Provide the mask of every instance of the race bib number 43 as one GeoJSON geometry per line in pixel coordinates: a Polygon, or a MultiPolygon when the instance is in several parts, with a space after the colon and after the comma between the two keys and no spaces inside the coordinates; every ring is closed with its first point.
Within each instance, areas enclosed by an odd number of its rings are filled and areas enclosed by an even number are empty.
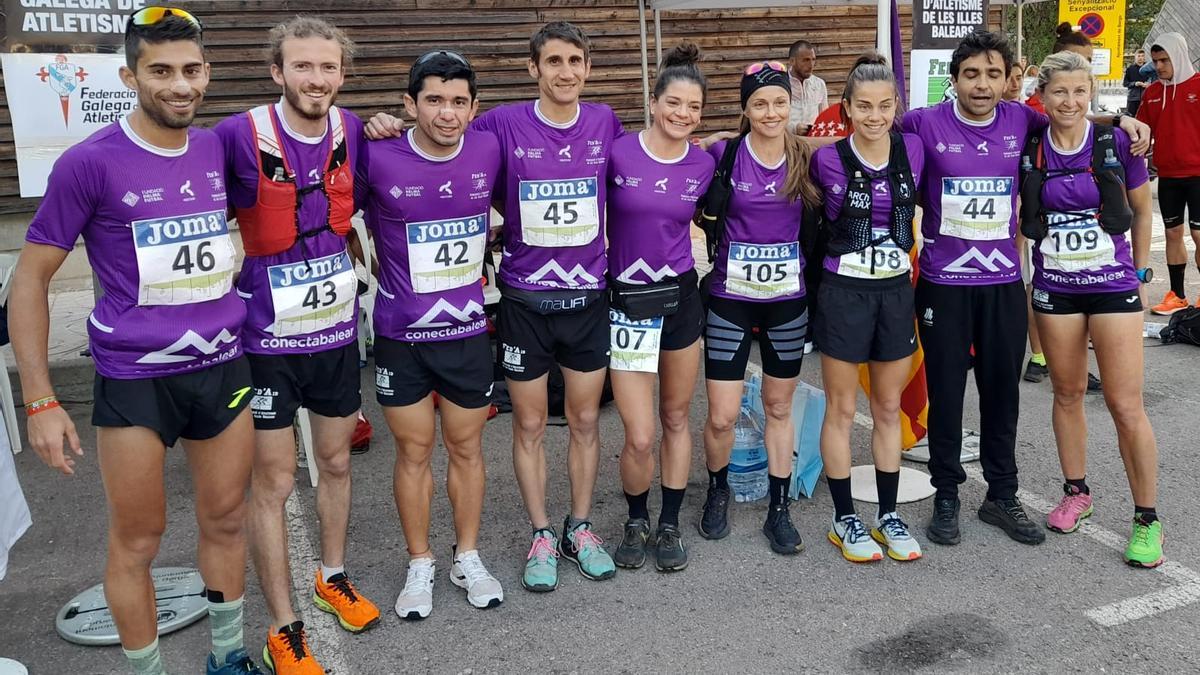
{"type": "Polygon", "coordinates": [[[799,242],[772,244],[759,244],[730,242],[727,263],[725,289],[728,293],[754,299],[771,299],[797,294],[800,290],[799,242]]]}
{"type": "Polygon", "coordinates": [[[139,305],[183,305],[219,299],[230,291],[235,267],[234,247],[230,239],[224,211],[214,211],[183,216],[135,221],[131,223],[139,272],[139,305]]]}
{"type": "Polygon", "coordinates": [[[610,369],[625,371],[657,373],[663,323],[663,317],[655,317],[650,319],[637,321],[629,319],[623,312],[610,308],[610,369]]]}
{"type": "Polygon", "coordinates": [[[521,181],[519,185],[519,198],[522,238],[526,245],[538,247],[573,247],[587,245],[599,237],[599,218],[597,181],[595,177],[578,179],[534,181],[521,181]]]}
{"type": "Polygon", "coordinates": [[[312,260],[271,266],[267,269],[274,312],[273,335],[280,337],[316,333],[353,318],[357,285],[357,278],[348,254],[344,252],[312,260]]]}
{"type": "Polygon", "coordinates": [[[995,241],[1011,238],[1010,228],[1014,179],[1010,177],[947,177],[942,180],[941,205],[942,209],[940,234],[973,241],[995,241]]]}
{"type": "Polygon", "coordinates": [[[411,285],[416,293],[429,293],[449,290],[479,282],[484,255],[488,225],[488,213],[481,213],[467,218],[411,223],[407,224],[407,234],[411,285]]]}

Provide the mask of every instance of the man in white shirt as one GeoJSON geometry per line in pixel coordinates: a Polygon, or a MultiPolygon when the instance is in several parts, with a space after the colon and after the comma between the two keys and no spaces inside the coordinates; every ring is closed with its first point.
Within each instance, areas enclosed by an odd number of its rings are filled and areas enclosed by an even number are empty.
{"type": "Polygon", "coordinates": [[[826,83],[819,77],[813,74],[816,58],[815,46],[806,40],[797,40],[789,49],[791,92],[791,106],[788,125],[788,130],[800,135],[806,135],[818,114],[829,107],[826,83]]]}

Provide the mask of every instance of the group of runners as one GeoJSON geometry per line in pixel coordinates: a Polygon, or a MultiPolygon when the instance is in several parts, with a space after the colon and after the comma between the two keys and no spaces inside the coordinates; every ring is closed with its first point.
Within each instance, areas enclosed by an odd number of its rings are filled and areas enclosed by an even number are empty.
{"type": "Polygon", "coordinates": [[[1039,83],[1047,113],[1000,100],[1012,55],[1002,34],[976,33],[963,40],[950,63],[957,101],[901,114],[895,78],[885,59],[864,55],[849,74],[842,100],[851,136],[812,143],[787,131],[791,84],[784,64],[753,62],[741,76],[741,132],[693,142],[708,93],[697,47],[685,43],[666,54],[654,85],[649,128],[628,134],[610,107],[580,100],[592,67],[589,39],[572,23],[549,23],[531,38],[529,67],[539,98],[480,114],[475,70],[463,54],[438,48],[414,60],[403,100],[409,123],[381,113],[366,124],[334,103],[355,51],[345,33],[321,19],[296,16],[269,33],[270,71],[283,96],[206,130],[190,126],[210,80],[199,19],[178,8],[146,7],[130,16],[122,78],[140,99],[135,112],[68,150],[56,164],[18,265],[11,297],[30,323],[12,335],[28,412],[29,443],[50,466],[71,475],[82,452],[73,423],[54,396],[47,357],[48,283],[81,235],[103,292],[87,325],[97,372],[93,420],[110,518],[105,592],[132,669],[136,674],[161,674],[150,571],[165,525],[165,449],[182,440],[194,481],[200,570],[206,584],[213,641],[207,674],[261,673],[244,647],[242,606],[247,541],[270,616],[264,664],[278,674],[323,673],[292,604],[285,508],[297,470],[293,421],[302,406],[313,421],[321,557],[311,600],[352,633],[377,625],[381,612],[350,579],[345,556],[350,506],[350,440],[361,404],[357,341],[358,284],[347,242],[352,216],[362,209],[377,256],[378,294],[373,313],[376,396],[396,443],[394,491],[410,562],[394,611],[407,620],[432,612],[436,562],[429,538],[436,418],[440,414],[455,537],[449,576],[475,608],[495,607],[505,594],[477,551],[485,483],[481,440],[498,362],[513,404],[513,466],[532,529],[521,584],[530,591],[553,591],[564,558],[598,581],[653,558],[659,571],[684,570],[689,559],[679,519],[693,456],[688,414],[703,359],[708,406],[703,438],[709,483],[697,530],[711,540],[729,535],[729,458],[752,342],[761,350],[770,496],[762,529],[773,551],[793,555],[804,545],[788,511],[794,429],[792,401],[812,319],[829,405],[820,443],[835,509],[827,537],[851,561],[920,559],[922,548],[896,508],[900,452],[900,401],[918,336],[926,346],[931,470],[937,493],[926,536],[938,544],[958,544],[962,409],[967,373],[973,366],[979,390],[983,470],[989,488],[978,517],[1026,544],[1045,538],[1017,500],[1016,429],[1026,322],[1016,227],[1034,240],[1034,301],[1055,387],[1054,421],[1067,492],[1046,526],[1067,533],[1091,512],[1081,397],[1086,388],[1088,338],[1094,344],[1137,508],[1126,561],[1150,567],[1162,561],[1154,440],[1141,400],[1141,283],[1148,278],[1149,196],[1143,159],[1150,135],[1141,122],[1086,117],[1093,84],[1085,60],[1058,53],[1043,63],[1039,83]],[[629,512],[620,543],[609,554],[589,520],[599,464],[599,409],[607,371],[625,431],[619,473],[629,512]],[[862,363],[868,364],[879,507],[868,529],[850,499],[850,433],[862,363]],[[558,530],[546,504],[547,377],[556,363],[565,381],[570,505],[558,530]],[[489,341],[480,271],[489,247],[493,203],[503,216],[496,348],[489,341]],[[713,272],[700,282],[690,244],[693,220],[712,234],[713,272]],[[920,282],[912,288],[913,213],[922,206],[920,282]],[[648,506],[658,454],[662,506],[652,528],[648,506]],[[236,216],[246,254],[239,273],[227,220],[236,216]]]}

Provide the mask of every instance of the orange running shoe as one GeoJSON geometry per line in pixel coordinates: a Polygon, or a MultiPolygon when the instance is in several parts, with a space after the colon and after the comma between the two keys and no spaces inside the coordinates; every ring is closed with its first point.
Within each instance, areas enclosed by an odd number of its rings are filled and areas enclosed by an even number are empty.
{"type": "Polygon", "coordinates": [[[343,628],[355,634],[376,626],[380,617],[380,612],[376,605],[361,595],[344,573],[335,574],[327,584],[324,580],[319,567],[316,573],[316,581],[313,602],[319,609],[335,615],[343,628]]]}
{"type": "Polygon", "coordinates": [[[266,666],[277,675],[324,675],[325,670],[315,659],[308,647],[302,621],[297,621],[276,631],[269,633],[266,645],[263,650],[263,658],[266,666]]]}
{"type": "Polygon", "coordinates": [[[1170,315],[1176,312],[1190,307],[1190,303],[1185,299],[1178,296],[1172,291],[1168,291],[1162,302],[1152,307],[1151,312],[1156,315],[1170,315]]]}

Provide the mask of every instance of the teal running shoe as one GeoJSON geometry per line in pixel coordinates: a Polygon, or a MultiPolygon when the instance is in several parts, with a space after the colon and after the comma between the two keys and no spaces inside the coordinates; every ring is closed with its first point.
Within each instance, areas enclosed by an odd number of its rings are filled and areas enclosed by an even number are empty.
{"type": "Polygon", "coordinates": [[[605,580],[615,576],[616,567],[612,558],[602,545],[602,540],[592,531],[590,521],[583,521],[570,530],[566,529],[570,519],[564,523],[565,536],[559,541],[559,554],[576,564],[584,577],[594,580],[605,580]]]}
{"type": "Polygon", "coordinates": [[[546,528],[534,531],[531,547],[528,554],[522,581],[524,588],[532,592],[549,592],[556,589],[558,581],[557,558],[559,554],[556,550],[558,541],[553,530],[546,528]]]}
{"type": "Polygon", "coordinates": [[[265,675],[264,671],[259,668],[248,655],[244,649],[238,649],[228,654],[224,664],[218,665],[215,657],[211,652],[208,656],[206,671],[206,675],[265,675]]]}

